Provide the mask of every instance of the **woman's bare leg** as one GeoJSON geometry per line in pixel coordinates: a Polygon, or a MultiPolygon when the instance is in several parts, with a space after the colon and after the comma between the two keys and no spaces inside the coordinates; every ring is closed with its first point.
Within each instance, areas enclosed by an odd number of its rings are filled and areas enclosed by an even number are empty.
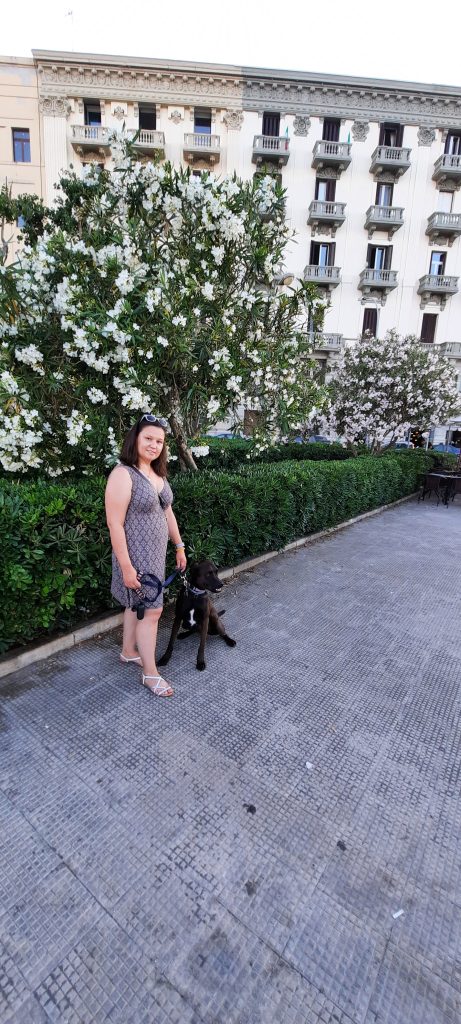
{"type": "MultiPolygon", "coordinates": [[[[142,660],[143,672],[144,676],[159,676],[160,674],[157,667],[155,658],[158,622],[162,612],[162,608],[154,609],[146,610],[142,620],[136,620],[136,641],[138,650],[142,660]]],[[[158,680],[147,680],[146,684],[150,689],[154,689],[158,680]]]]}
{"type": "Polygon", "coordinates": [[[137,622],[136,615],[130,608],[124,610],[123,625],[122,656],[126,658],[138,657],[138,652],[136,649],[136,626],[137,622]]]}

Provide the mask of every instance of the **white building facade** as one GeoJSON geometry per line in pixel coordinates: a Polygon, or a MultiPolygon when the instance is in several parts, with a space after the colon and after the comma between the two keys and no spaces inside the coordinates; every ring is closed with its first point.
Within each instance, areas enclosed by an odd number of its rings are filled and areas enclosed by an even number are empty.
{"type": "Polygon", "coordinates": [[[139,133],[136,144],[143,158],[155,156],[224,175],[235,172],[244,179],[264,170],[279,174],[287,193],[287,216],[297,235],[287,258],[287,269],[316,283],[330,300],[322,337],[316,341],[318,359],[333,360],[346,342],[356,340],[366,329],[380,336],[393,327],[401,334],[413,334],[429,345],[438,344],[456,363],[461,377],[461,88],[358,78],[139,58],[42,51],[32,52],[37,72],[46,198],[51,203],[61,169],[92,162],[108,166],[111,160],[109,133],[113,127],[139,133]]]}

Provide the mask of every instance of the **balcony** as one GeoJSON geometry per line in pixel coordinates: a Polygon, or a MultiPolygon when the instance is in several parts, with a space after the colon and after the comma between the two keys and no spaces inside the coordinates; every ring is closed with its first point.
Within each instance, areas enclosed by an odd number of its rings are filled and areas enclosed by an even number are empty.
{"type": "Polygon", "coordinates": [[[434,172],[432,176],[433,180],[439,184],[443,183],[455,189],[459,188],[461,181],[461,155],[442,154],[436,161],[434,167],[434,172]]]}
{"type": "Polygon", "coordinates": [[[437,211],[428,218],[428,225],[425,232],[429,236],[430,244],[439,244],[451,246],[454,240],[461,235],[461,214],[448,213],[440,211],[437,211]]]}
{"type": "Polygon", "coordinates": [[[461,359],[461,342],[446,342],[439,345],[440,354],[447,358],[457,360],[461,359]]]}
{"type": "Polygon", "coordinates": [[[314,284],[320,287],[325,287],[329,289],[336,287],[340,284],[340,268],[333,266],[308,265],[304,269],[303,277],[305,282],[314,284]]]}
{"type": "Polygon", "coordinates": [[[109,140],[110,128],[99,125],[74,125],[70,127],[70,137],[71,143],[76,152],[81,156],[90,150],[104,157],[110,150],[110,144],[109,140]]]}
{"type": "Polygon", "coordinates": [[[397,287],[397,274],[396,270],[384,269],[365,268],[360,274],[358,288],[362,291],[364,298],[374,292],[380,294],[384,299],[390,291],[397,287]]]}
{"type": "Polygon", "coordinates": [[[421,309],[430,301],[439,301],[441,308],[444,308],[447,298],[458,292],[458,277],[441,274],[427,274],[419,279],[418,293],[421,297],[421,309]]]}
{"type": "Polygon", "coordinates": [[[252,162],[258,165],[265,162],[275,162],[281,167],[287,164],[290,154],[289,145],[290,139],[285,136],[278,137],[274,136],[256,135],[253,140],[252,155],[252,162]]]}
{"type": "Polygon", "coordinates": [[[348,167],[352,160],[351,151],[352,147],[350,143],[332,142],[322,140],[315,143],[313,154],[312,167],[318,170],[325,168],[331,168],[336,170],[340,173],[348,167]]]}
{"type": "Polygon", "coordinates": [[[310,203],[307,223],[312,226],[312,237],[317,233],[330,233],[334,236],[338,227],[344,223],[345,217],[345,208],[346,204],[342,203],[314,200],[310,203]]]}
{"type": "Polygon", "coordinates": [[[147,155],[154,155],[163,159],[165,155],[165,137],[163,132],[159,131],[143,129],[136,129],[127,131],[127,135],[133,142],[134,148],[138,151],[147,155]]]}
{"type": "Polygon", "coordinates": [[[368,237],[372,238],[374,231],[386,231],[389,239],[403,224],[403,208],[390,206],[371,205],[368,209],[366,215],[365,227],[368,231],[368,237]]]}
{"type": "Polygon", "coordinates": [[[334,333],[323,333],[314,336],[314,351],[325,351],[339,354],[342,350],[343,344],[343,335],[334,333]]]}
{"type": "Polygon", "coordinates": [[[197,133],[186,133],[184,136],[183,153],[186,161],[192,164],[198,160],[205,160],[212,164],[218,162],[220,158],[220,136],[215,134],[197,133]]]}
{"type": "Polygon", "coordinates": [[[405,173],[410,166],[410,159],[411,149],[407,148],[381,145],[377,147],[372,154],[370,172],[378,177],[383,173],[392,173],[395,177],[399,177],[405,173]]]}

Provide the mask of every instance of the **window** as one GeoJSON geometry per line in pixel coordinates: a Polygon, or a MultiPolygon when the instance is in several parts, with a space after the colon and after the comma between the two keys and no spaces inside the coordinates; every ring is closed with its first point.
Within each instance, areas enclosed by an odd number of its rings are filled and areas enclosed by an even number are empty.
{"type": "Polygon", "coordinates": [[[453,201],[453,193],[445,191],[439,191],[436,204],[436,210],[440,212],[444,212],[449,213],[452,211],[453,201]]]}
{"type": "Polygon", "coordinates": [[[461,133],[454,131],[450,131],[447,136],[445,143],[445,153],[451,155],[461,155],[461,133]]]}
{"type": "Polygon", "coordinates": [[[84,102],[84,124],[88,126],[97,126],[101,125],[101,108],[99,100],[89,100],[84,102]]]}
{"type": "Polygon", "coordinates": [[[335,243],[312,242],[312,240],[310,250],[310,265],[322,267],[334,266],[335,252],[335,243]]]}
{"type": "Polygon", "coordinates": [[[211,133],[211,109],[207,108],[194,108],[194,133],[210,135],[211,133]]]}
{"type": "Polygon", "coordinates": [[[145,104],[139,104],[139,128],[143,130],[156,131],[156,106],[145,104]]]}
{"type": "Polygon", "coordinates": [[[31,162],[30,137],[29,129],[17,128],[12,128],[13,154],[14,162],[31,162]]]}
{"type": "Polygon", "coordinates": [[[322,140],[325,141],[335,142],[339,141],[340,127],[340,119],[330,119],[324,118],[323,123],[322,140]]]}
{"type": "Polygon", "coordinates": [[[316,178],[315,195],[315,199],[322,201],[332,202],[335,200],[336,184],[336,179],[326,179],[316,178]]]}
{"type": "Polygon", "coordinates": [[[393,196],[393,184],[386,184],[378,183],[376,191],[376,205],[383,207],[388,207],[392,206],[393,196]]]}
{"type": "Polygon", "coordinates": [[[429,273],[430,275],[443,276],[445,272],[446,254],[445,252],[438,251],[434,251],[431,253],[429,273]]]}
{"type": "Polygon", "coordinates": [[[392,252],[392,246],[369,245],[367,251],[367,267],[376,270],[387,270],[391,268],[392,252]]]}
{"type": "Polygon", "coordinates": [[[262,127],[262,136],[279,137],[280,133],[280,113],[274,112],[266,112],[263,114],[262,127]]]}
{"type": "Polygon", "coordinates": [[[367,307],[364,311],[362,330],[362,336],[369,334],[375,338],[377,334],[377,328],[378,312],[376,307],[367,307]]]}
{"type": "Polygon", "coordinates": [[[381,123],[380,128],[379,145],[390,147],[401,147],[403,144],[403,134],[404,126],[396,123],[381,123]]]}
{"type": "Polygon", "coordinates": [[[435,335],[437,320],[437,314],[425,313],[423,315],[421,328],[420,341],[426,343],[434,343],[435,335]]]}

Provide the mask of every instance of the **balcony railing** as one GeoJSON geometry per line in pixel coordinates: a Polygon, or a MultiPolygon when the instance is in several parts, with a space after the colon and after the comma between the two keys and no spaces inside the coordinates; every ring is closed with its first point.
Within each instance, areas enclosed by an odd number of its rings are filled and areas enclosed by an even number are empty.
{"type": "Polygon", "coordinates": [[[461,235],[461,214],[448,213],[441,211],[437,211],[428,218],[428,225],[426,229],[426,233],[432,242],[436,242],[440,238],[443,244],[447,240],[449,247],[455,238],[461,235]]]}
{"type": "Polygon", "coordinates": [[[441,274],[428,274],[421,277],[419,280],[418,294],[422,295],[427,294],[446,296],[452,295],[458,293],[458,277],[441,274]]]}
{"type": "Polygon", "coordinates": [[[371,160],[370,172],[378,175],[383,172],[391,172],[398,176],[403,175],[410,166],[410,159],[411,149],[407,148],[381,145],[374,150],[371,160]]]}
{"type": "Polygon", "coordinates": [[[404,212],[403,208],[390,206],[371,205],[368,209],[366,215],[365,227],[368,231],[369,237],[371,238],[375,230],[387,231],[389,238],[403,225],[403,216],[404,212]]]}
{"type": "Polygon", "coordinates": [[[165,139],[164,132],[154,130],[140,129],[136,129],[127,131],[127,136],[132,140],[136,149],[147,154],[156,153],[164,156],[165,150],[165,139]]]}
{"type": "Polygon", "coordinates": [[[351,143],[331,142],[320,140],[315,143],[313,154],[312,166],[317,169],[324,167],[331,167],[339,171],[346,169],[351,162],[352,157],[351,153],[352,147],[351,143]]]}
{"type": "Polygon", "coordinates": [[[448,358],[457,359],[461,359],[461,342],[445,342],[440,345],[440,350],[442,355],[448,358]]]}
{"type": "Polygon", "coordinates": [[[72,125],[70,131],[71,143],[78,152],[84,149],[99,149],[110,150],[110,145],[109,140],[110,128],[99,125],[72,125]]]}
{"type": "Polygon", "coordinates": [[[304,281],[314,283],[320,286],[332,288],[340,284],[340,267],[330,266],[308,265],[304,269],[304,281]]]}
{"type": "Polygon", "coordinates": [[[387,291],[394,289],[397,285],[397,271],[389,269],[382,269],[366,268],[360,273],[359,284],[359,289],[365,291],[375,290],[375,289],[387,291]]]}
{"type": "Polygon", "coordinates": [[[220,157],[220,136],[215,134],[197,133],[186,133],[184,136],[183,150],[185,159],[192,163],[197,159],[207,160],[211,163],[217,162],[220,157]]]}
{"type": "Polygon", "coordinates": [[[457,184],[461,181],[461,155],[444,154],[436,160],[432,177],[437,183],[443,182],[449,179],[457,184]]]}
{"type": "Polygon", "coordinates": [[[342,350],[343,340],[343,335],[335,333],[323,333],[321,334],[316,334],[314,338],[314,350],[321,351],[326,351],[339,352],[342,350]]]}
{"type": "Polygon", "coordinates": [[[253,163],[260,164],[265,161],[276,162],[280,166],[286,165],[288,161],[290,153],[289,147],[290,139],[286,136],[273,136],[257,135],[253,137],[252,158],[253,163]]]}
{"type": "MultiPolygon", "coordinates": [[[[313,226],[314,229],[320,225],[325,225],[331,227],[331,232],[334,236],[337,228],[345,221],[345,203],[314,200],[310,203],[307,223],[313,226]]],[[[315,229],[311,232],[315,235],[315,229]]]]}

